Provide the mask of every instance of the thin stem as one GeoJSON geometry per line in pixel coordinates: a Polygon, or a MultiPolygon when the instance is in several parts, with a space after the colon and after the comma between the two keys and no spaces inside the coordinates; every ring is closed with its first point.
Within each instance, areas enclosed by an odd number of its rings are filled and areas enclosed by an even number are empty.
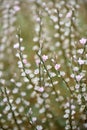
{"type": "Polygon", "coordinates": [[[71,105],[71,98],[70,100],[69,109],[70,111],[69,118],[70,130],[73,130],[72,125],[72,120],[71,115],[72,111],[71,107],[72,103],[71,105]]]}
{"type": "Polygon", "coordinates": [[[46,66],[41,56],[37,53],[37,54],[42,62],[45,70],[46,70],[47,74],[50,79],[50,81],[52,85],[53,91],[55,92],[56,96],[57,99],[58,95],[57,93],[54,85],[51,77],[49,71],[48,71],[46,66]]]}
{"type": "Polygon", "coordinates": [[[39,86],[41,87],[42,86],[41,79],[41,63],[39,63],[39,86]]]}
{"type": "Polygon", "coordinates": [[[21,129],[18,123],[17,124],[17,119],[16,119],[13,109],[12,111],[12,106],[10,102],[9,97],[6,90],[6,87],[4,87],[4,91],[8,102],[8,104],[10,107],[11,112],[16,125],[18,128],[18,130],[22,130],[21,129]]]}
{"type": "MultiPolygon", "coordinates": [[[[47,113],[48,115],[47,111],[45,97],[44,99],[42,94],[41,92],[41,99],[42,97],[44,101],[43,100],[43,105],[45,109],[45,116],[47,120],[48,130],[50,130],[49,119],[48,121],[47,113]]],[[[44,70],[43,72],[43,76],[42,74],[43,78],[43,85],[45,88],[44,76],[44,70]]]]}
{"type": "MultiPolygon", "coordinates": [[[[84,58],[84,54],[86,50],[86,45],[84,45],[83,53],[82,54],[82,58],[81,56],[82,60],[84,58]]],[[[81,65],[79,71],[80,73],[82,71],[83,67],[83,65],[81,65]]],[[[86,44],[87,44],[87,43],[86,42],[86,44]]]]}
{"type": "Polygon", "coordinates": [[[63,48],[63,43],[62,45],[63,42],[60,37],[61,37],[62,34],[60,28],[61,30],[61,24],[60,23],[61,21],[59,15],[59,11],[56,7],[57,12],[58,24],[59,27],[58,32],[60,35],[58,39],[60,42],[60,46],[63,54],[64,60],[66,67],[66,69],[68,65],[67,64],[67,60],[66,56],[65,51],[63,48]]]}
{"type": "Polygon", "coordinates": [[[19,33],[18,36],[19,48],[20,59],[22,63],[24,74],[25,72],[26,77],[30,82],[33,86],[34,88],[34,83],[32,81],[30,77],[26,72],[24,62],[23,64],[23,60],[21,48],[20,35],[19,33]]]}
{"type": "Polygon", "coordinates": [[[60,75],[60,71],[57,71],[60,76],[62,80],[66,85],[71,94],[72,94],[72,92],[69,85],[65,80],[61,74],[60,75]]]}

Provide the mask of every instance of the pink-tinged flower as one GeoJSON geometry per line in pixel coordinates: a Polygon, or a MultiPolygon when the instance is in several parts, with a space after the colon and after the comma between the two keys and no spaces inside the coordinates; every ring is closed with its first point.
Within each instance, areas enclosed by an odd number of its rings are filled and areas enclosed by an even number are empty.
{"type": "Polygon", "coordinates": [[[27,60],[25,59],[23,59],[23,63],[26,64],[27,64],[27,60]]]}
{"type": "Polygon", "coordinates": [[[66,16],[66,18],[70,18],[72,15],[72,11],[69,11],[66,16]]]}
{"type": "Polygon", "coordinates": [[[60,64],[56,64],[55,66],[55,70],[59,70],[60,68],[60,64]]]}
{"type": "Polygon", "coordinates": [[[86,38],[82,38],[78,41],[83,45],[85,45],[87,41],[87,39],[86,38]]]}
{"type": "Polygon", "coordinates": [[[38,66],[40,63],[40,59],[36,59],[36,61],[35,61],[38,66]]]}
{"type": "Polygon", "coordinates": [[[77,75],[76,78],[77,81],[79,82],[82,78],[82,76],[81,75],[77,75]]]}
{"type": "Polygon", "coordinates": [[[78,61],[79,65],[83,65],[84,64],[84,60],[81,60],[80,57],[78,61]]]}
{"type": "Polygon", "coordinates": [[[43,55],[42,58],[44,62],[48,59],[48,56],[47,55],[43,55]]]}
{"type": "Polygon", "coordinates": [[[20,9],[20,7],[16,5],[15,7],[14,5],[14,10],[17,11],[21,10],[20,9]]]}
{"type": "Polygon", "coordinates": [[[17,49],[19,48],[19,43],[15,43],[17,44],[14,44],[14,48],[17,49]]]}
{"type": "Polygon", "coordinates": [[[43,86],[42,88],[41,86],[39,89],[39,92],[43,92],[44,90],[43,86]]]}

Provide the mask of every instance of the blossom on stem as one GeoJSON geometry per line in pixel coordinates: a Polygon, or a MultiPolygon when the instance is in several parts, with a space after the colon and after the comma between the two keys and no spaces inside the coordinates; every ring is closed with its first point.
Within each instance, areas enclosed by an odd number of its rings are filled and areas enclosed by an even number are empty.
{"type": "Polygon", "coordinates": [[[79,75],[78,76],[77,74],[76,79],[78,82],[81,81],[81,80],[83,76],[79,75]]]}
{"type": "Polygon", "coordinates": [[[16,12],[20,10],[20,8],[17,4],[16,6],[15,4],[14,9],[16,12]]]}
{"type": "Polygon", "coordinates": [[[23,63],[26,64],[27,64],[27,60],[25,59],[23,59],[23,63]]]}
{"type": "Polygon", "coordinates": [[[43,92],[44,90],[43,86],[42,88],[41,86],[39,89],[39,92],[43,92]]]}
{"type": "Polygon", "coordinates": [[[85,45],[87,41],[87,39],[86,38],[82,38],[79,40],[80,44],[85,45]]]}
{"type": "Polygon", "coordinates": [[[69,11],[66,16],[66,18],[70,18],[72,15],[72,11],[69,11]]]}
{"type": "Polygon", "coordinates": [[[36,65],[39,65],[40,63],[40,59],[36,59],[35,63],[36,61],[36,65]]]}
{"type": "Polygon", "coordinates": [[[56,64],[55,66],[55,70],[59,70],[60,68],[60,64],[56,64]]]}
{"type": "Polygon", "coordinates": [[[48,57],[47,55],[43,55],[42,58],[44,62],[47,61],[48,57]]]}
{"type": "Polygon", "coordinates": [[[15,49],[18,49],[19,47],[19,43],[15,43],[14,46],[15,49]]]}
{"type": "Polygon", "coordinates": [[[84,60],[83,60],[79,58],[78,63],[80,64],[78,65],[83,65],[84,64],[84,60]]]}

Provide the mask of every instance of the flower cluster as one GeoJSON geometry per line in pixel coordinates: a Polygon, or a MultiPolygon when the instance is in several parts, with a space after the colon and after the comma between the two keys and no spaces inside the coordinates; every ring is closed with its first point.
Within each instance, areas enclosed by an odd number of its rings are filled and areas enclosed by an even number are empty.
{"type": "MultiPolygon", "coordinates": [[[[1,8],[2,18],[1,16],[2,24],[2,33],[1,37],[0,58],[0,93],[1,97],[0,102],[0,130],[5,130],[3,129],[12,130],[59,130],[57,129],[66,130],[87,130],[87,38],[80,35],[78,22],[79,20],[78,14],[79,4],[76,0],[68,0],[70,1],[62,0],[47,1],[45,0],[25,0],[25,2],[18,0],[13,1],[9,0],[3,0],[1,8]],[[23,8],[29,7],[29,10],[24,10],[26,13],[27,11],[31,12],[30,17],[31,21],[33,21],[33,25],[34,33],[32,41],[32,50],[26,47],[26,41],[21,31],[21,27],[17,28],[17,32],[15,33],[16,27],[17,14],[23,6],[23,8]],[[28,56],[26,49],[28,49],[28,53],[32,51],[28,56]],[[15,34],[17,35],[15,39],[15,34]]],[[[20,12],[19,15],[20,18],[20,12]]]]}

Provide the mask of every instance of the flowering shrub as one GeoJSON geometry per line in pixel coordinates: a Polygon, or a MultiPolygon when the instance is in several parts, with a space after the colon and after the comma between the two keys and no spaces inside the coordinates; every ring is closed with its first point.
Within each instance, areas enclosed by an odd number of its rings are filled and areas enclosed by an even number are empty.
{"type": "Polygon", "coordinates": [[[9,0],[3,0],[1,8],[1,17],[2,23],[0,39],[1,43],[0,48],[0,106],[0,130],[61,130],[87,130],[87,38],[82,36],[81,35],[79,24],[79,11],[80,5],[77,0],[54,0],[50,1],[40,0],[26,0],[25,2],[20,0],[13,1],[9,0]],[[21,27],[16,27],[17,18],[17,14],[21,11],[21,7],[24,3],[27,7],[28,3],[31,11],[31,18],[33,22],[35,31],[34,32],[33,45],[32,47],[33,55],[30,56],[33,61],[33,64],[31,64],[28,56],[25,52],[26,48],[22,45],[24,44],[24,39],[21,32],[21,27]]]}

